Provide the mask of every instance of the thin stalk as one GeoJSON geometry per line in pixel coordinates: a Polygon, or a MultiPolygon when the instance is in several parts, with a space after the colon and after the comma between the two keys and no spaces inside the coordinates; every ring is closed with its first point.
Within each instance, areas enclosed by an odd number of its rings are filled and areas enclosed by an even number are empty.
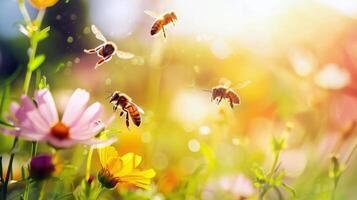
{"type": "Polygon", "coordinates": [[[29,70],[26,71],[26,72],[23,88],[23,93],[25,94],[29,93],[28,92],[29,87],[32,74],[33,73],[29,70]]]}
{"type": "Polygon", "coordinates": [[[274,159],[273,164],[268,175],[269,180],[273,175],[277,165],[280,155],[280,151],[279,151],[275,153],[275,155],[274,159]]]}
{"type": "Polygon", "coordinates": [[[268,184],[262,191],[259,196],[259,200],[263,200],[264,196],[268,191],[270,188],[270,184],[271,180],[270,180],[274,174],[275,170],[277,166],[280,155],[280,151],[279,151],[275,153],[275,155],[273,163],[271,168],[269,172],[267,177],[268,179],[268,184]]]}
{"type": "Polygon", "coordinates": [[[26,179],[26,183],[24,192],[23,196],[23,200],[28,200],[29,198],[29,190],[31,182],[30,184],[28,179],[27,181],[26,179]]]}
{"type": "Polygon", "coordinates": [[[25,6],[25,2],[23,1],[19,1],[19,7],[20,11],[22,14],[26,23],[27,24],[31,24],[31,19],[29,14],[25,6]]]}
{"type": "Polygon", "coordinates": [[[12,171],[12,166],[15,154],[15,150],[17,146],[18,141],[18,137],[15,137],[14,140],[11,152],[9,163],[5,179],[3,187],[3,199],[6,199],[7,193],[7,188],[12,171]]]}
{"type": "Polygon", "coordinates": [[[0,156],[0,182],[3,184],[4,183],[3,174],[2,158],[2,156],[0,156]]]}
{"type": "Polygon", "coordinates": [[[45,195],[45,188],[47,183],[46,179],[42,184],[40,193],[38,199],[39,200],[43,200],[45,195]]]}
{"type": "Polygon", "coordinates": [[[283,200],[283,197],[281,192],[278,187],[275,186],[274,189],[276,192],[279,200],[283,200]]]}
{"type": "Polygon", "coordinates": [[[35,141],[32,142],[32,146],[31,157],[32,157],[36,156],[38,147],[38,143],[35,141]]]}
{"type": "Polygon", "coordinates": [[[268,186],[268,188],[264,187],[264,190],[263,188],[259,195],[259,200],[263,200],[264,199],[264,195],[265,195],[269,188],[268,186]]]}
{"type": "Polygon", "coordinates": [[[346,161],[346,167],[349,163],[349,162],[351,159],[353,155],[357,148],[357,143],[353,148],[348,157],[346,161]]]}
{"type": "Polygon", "coordinates": [[[86,169],[86,180],[88,180],[90,176],[91,167],[91,163],[93,151],[93,149],[94,148],[90,147],[87,158],[86,169]]]}

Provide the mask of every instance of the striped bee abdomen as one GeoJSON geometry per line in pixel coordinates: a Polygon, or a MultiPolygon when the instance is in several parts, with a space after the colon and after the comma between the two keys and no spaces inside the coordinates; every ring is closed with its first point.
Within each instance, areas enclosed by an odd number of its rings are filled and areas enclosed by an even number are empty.
{"type": "Polygon", "coordinates": [[[163,25],[162,26],[162,21],[160,20],[156,20],[152,26],[151,30],[150,34],[151,32],[151,35],[155,35],[156,34],[161,30],[163,25]]]}
{"type": "Polygon", "coordinates": [[[130,106],[129,104],[127,108],[126,108],[129,113],[130,116],[133,122],[136,126],[140,126],[141,122],[141,117],[139,112],[136,106],[132,104],[130,104],[130,106]]]}

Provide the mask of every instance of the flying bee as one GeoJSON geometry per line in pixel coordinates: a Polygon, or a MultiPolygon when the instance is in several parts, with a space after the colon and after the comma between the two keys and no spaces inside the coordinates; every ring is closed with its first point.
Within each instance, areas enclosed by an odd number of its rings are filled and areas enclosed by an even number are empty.
{"type": "Polygon", "coordinates": [[[104,42],[104,43],[100,45],[93,49],[84,49],[84,53],[90,54],[97,53],[98,57],[100,57],[99,61],[96,64],[95,69],[96,69],[105,62],[106,62],[110,61],[113,55],[115,54],[121,59],[130,59],[134,57],[134,54],[131,53],[118,50],[116,45],[112,42],[107,40],[97,27],[93,24],[91,27],[92,32],[95,34],[96,38],[104,42]]]}
{"type": "Polygon", "coordinates": [[[113,104],[113,109],[115,112],[120,105],[121,110],[120,115],[122,117],[125,111],[126,117],[126,125],[128,129],[129,127],[129,114],[131,118],[133,123],[137,126],[139,127],[141,123],[141,118],[140,113],[142,113],[143,115],[144,112],[139,106],[132,102],[132,99],[127,95],[118,91],[114,91],[110,97],[110,98],[109,102],[113,104]]]}
{"type": "MultiPolygon", "coordinates": [[[[212,93],[211,100],[212,101],[216,101],[218,105],[223,100],[221,99],[226,99],[229,103],[231,108],[232,108],[236,105],[239,105],[241,101],[239,96],[235,91],[234,89],[230,87],[231,83],[229,80],[225,79],[221,79],[220,83],[221,84],[217,86],[212,88],[211,90],[204,90],[212,93]]],[[[237,86],[238,88],[242,88],[248,86],[246,85],[250,84],[250,81],[245,81],[237,86]]]]}
{"type": "Polygon", "coordinates": [[[174,25],[175,25],[175,21],[177,20],[177,16],[176,16],[175,12],[171,11],[172,12],[167,12],[161,15],[161,16],[151,11],[146,10],[145,13],[152,17],[156,19],[153,24],[151,29],[150,33],[152,36],[158,34],[162,29],[164,38],[166,38],[166,33],[165,26],[171,23],[174,25]]]}

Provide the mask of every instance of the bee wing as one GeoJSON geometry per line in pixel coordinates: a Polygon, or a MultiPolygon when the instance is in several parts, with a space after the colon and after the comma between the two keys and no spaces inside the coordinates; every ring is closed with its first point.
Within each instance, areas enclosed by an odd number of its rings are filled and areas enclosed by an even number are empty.
{"type": "Polygon", "coordinates": [[[154,12],[149,10],[145,10],[144,13],[154,18],[160,18],[160,15],[154,12]]]}
{"type": "Polygon", "coordinates": [[[94,25],[92,25],[91,28],[92,32],[95,34],[96,38],[104,42],[107,42],[107,40],[98,28],[94,25]]]}
{"type": "Polygon", "coordinates": [[[219,80],[219,84],[227,87],[230,87],[232,83],[231,82],[231,81],[226,78],[222,78],[219,80]]]}
{"type": "Polygon", "coordinates": [[[251,84],[252,81],[250,80],[246,80],[246,81],[236,84],[234,88],[237,89],[241,89],[246,87],[251,84]]]}
{"type": "Polygon", "coordinates": [[[136,104],[132,102],[131,103],[135,106],[136,106],[139,112],[143,114],[144,114],[144,110],[136,104]]]}
{"type": "Polygon", "coordinates": [[[134,57],[135,55],[131,53],[118,50],[117,49],[116,54],[117,56],[122,59],[130,59],[134,57]]]}

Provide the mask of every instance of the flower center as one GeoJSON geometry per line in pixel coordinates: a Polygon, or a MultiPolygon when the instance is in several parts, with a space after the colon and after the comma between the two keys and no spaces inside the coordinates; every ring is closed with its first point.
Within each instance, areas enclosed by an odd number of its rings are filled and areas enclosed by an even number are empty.
{"type": "Polygon", "coordinates": [[[61,140],[66,139],[69,137],[69,127],[62,123],[63,122],[58,122],[58,123],[54,125],[51,129],[50,134],[56,138],[61,140]]]}
{"type": "Polygon", "coordinates": [[[99,181],[102,185],[103,186],[109,189],[114,188],[120,180],[119,177],[114,177],[114,175],[110,173],[107,169],[103,168],[99,171],[98,175],[98,179],[99,181]]]}

